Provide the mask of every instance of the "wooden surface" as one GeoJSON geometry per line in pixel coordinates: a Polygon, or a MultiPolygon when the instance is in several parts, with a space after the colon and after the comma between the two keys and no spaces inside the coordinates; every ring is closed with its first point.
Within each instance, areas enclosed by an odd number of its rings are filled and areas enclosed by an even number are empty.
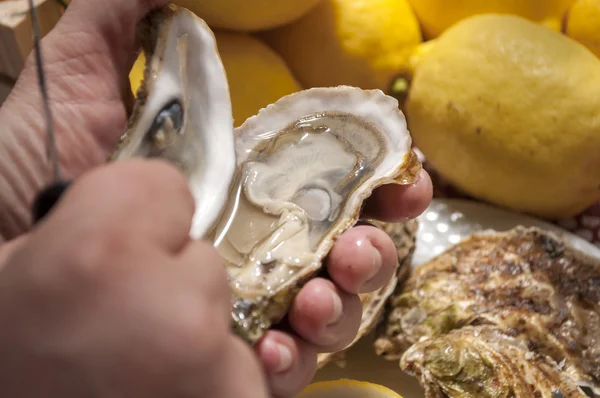
{"type": "MultiPolygon", "coordinates": [[[[12,84],[18,77],[23,67],[25,60],[33,48],[33,33],[27,0],[2,0],[0,4],[0,105],[8,94],[12,84]]],[[[55,0],[34,0],[40,26],[40,33],[42,37],[54,27],[63,13],[63,7],[55,0]]]]}

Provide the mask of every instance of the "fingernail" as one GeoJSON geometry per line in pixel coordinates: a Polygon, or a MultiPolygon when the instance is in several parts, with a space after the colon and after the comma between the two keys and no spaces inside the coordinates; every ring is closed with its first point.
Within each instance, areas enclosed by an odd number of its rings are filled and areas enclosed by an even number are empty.
{"type": "Polygon", "coordinates": [[[425,169],[421,169],[419,172],[415,181],[412,185],[412,186],[416,186],[419,183],[424,179],[424,175],[425,175],[426,171],[425,169]]]}
{"type": "Polygon", "coordinates": [[[331,294],[333,306],[333,310],[332,315],[327,326],[337,323],[340,319],[342,315],[343,308],[341,299],[337,293],[332,291],[331,294]]]}
{"type": "Polygon", "coordinates": [[[367,279],[367,281],[369,281],[378,274],[382,266],[382,257],[380,252],[374,247],[373,246],[371,250],[372,260],[371,269],[367,279]]]}
{"type": "Polygon", "coordinates": [[[277,344],[277,349],[279,353],[279,363],[276,369],[276,373],[281,373],[286,371],[290,369],[292,365],[292,356],[291,352],[288,347],[282,344],[277,344]]]}
{"type": "Polygon", "coordinates": [[[369,221],[363,219],[356,221],[356,226],[370,226],[375,228],[379,228],[376,225],[369,221]]]}

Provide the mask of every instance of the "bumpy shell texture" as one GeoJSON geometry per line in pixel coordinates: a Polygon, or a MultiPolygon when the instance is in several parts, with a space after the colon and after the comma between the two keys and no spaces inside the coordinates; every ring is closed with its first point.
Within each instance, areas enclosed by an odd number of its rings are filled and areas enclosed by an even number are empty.
{"type": "Polygon", "coordinates": [[[550,397],[585,396],[577,387],[599,394],[600,387],[600,260],[579,253],[556,235],[540,229],[520,227],[505,233],[478,233],[454,246],[428,263],[415,269],[402,290],[390,300],[391,311],[386,315],[385,326],[375,344],[376,353],[390,360],[401,359],[401,367],[418,375],[434,397],[454,396],[459,397],[524,397],[537,396],[550,397]],[[456,390],[475,388],[475,384],[464,385],[466,379],[478,381],[485,394],[477,395],[456,390]],[[465,347],[472,347],[473,353],[465,352],[465,347]],[[523,358],[538,358],[527,362],[523,358]],[[514,371],[520,375],[507,376],[514,371]],[[511,390],[511,382],[518,386],[511,390]],[[468,366],[469,361],[478,365],[468,366]]]}
{"type": "Polygon", "coordinates": [[[363,90],[352,87],[315,88],[290,95],[265,108],[234,131],[228,83],[212,32],[204,22],[186,9],[170,6],[151,13],[144,21],[140,34],[148,62],[140,91],[126,132],[110,160],[117,161],[134,157],[154,157],[169,160],[187,176],[196,205],[190,236],[195,239],[211,240],[225,261],[232,291],[232,320],[235,331],[249,343],[254,344],[271,325],[284,317],[297,290],[307,281],[320,273],[324,260],[338,237],[357,222],[365,199],[379,186],[385,184],[410,184],[416,180],[421,164],[411,148],[411,138],[397,101],[378,90],[363,90]]]}
{"type": "Polygon", "coordinates": [[[425,398],[562,398],[572,397],[587,398],[586,394],[573,383],[560,369],[555,363],[531,351],[524,342],[501,329],[491,326],[470,326],[452,331],[437,338],[424,340],[410,347],[401,360],[401,367],[406,371],[416,375],[425,389],[425,398]]]}

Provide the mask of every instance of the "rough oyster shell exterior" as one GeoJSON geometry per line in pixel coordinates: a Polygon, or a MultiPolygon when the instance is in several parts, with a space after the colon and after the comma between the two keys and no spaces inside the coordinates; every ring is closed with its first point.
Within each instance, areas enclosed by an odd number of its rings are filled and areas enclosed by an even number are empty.
{"type": "MultiPolygon", "coordinates": [[[[533,382],[531,391],[522,383],[514,396],[584,396],[582,392],[566,394],[581,387],[600,394],[600,261],[582,253],[555,234],[538,228],[519,227],[503,233],[488,232],[476,233],[414,270],[404,286],[390,300],[390,307],[375,345],[376,353],[391,361],[401,359],[402,368],[418,375],[431,391],[430,397],[444,397],[438,388],[471,388],[464,381],[475,368],[465,369],[461,377],[455,374],[440,378],[429,370],[435,363],[419,356],[441,345],[462,347],[469,341],[493,357],[500,355],[503,363],[497,366],[503,371],[518,366],[521,372],[530,372],[532,378],[539,378],[549,365],[553,380],[533,382]],[[512,347],[502,345],[517,341],[525,350],[515,351],[514,362],[502,353],[512,347]],[[542,391],[548,381],[562,394],[551,395],[555,390],[542,391]],[[542,359],[527,364],[520,355],[542,359]],[[482,326],[494,332],[483,333],[482,326]]],[[[478,369],[485,370],[487,379],[483,383],[498,378],[507,389],[507,376],[485,368],[481,357],[477,362],[478,369]]],[[[452,365],[450,357],[437,350],[437,361],[447,367],[452,365]]],[[[460,366],[464,358],[453,366],[460,366]]],[[[491,388],[497,384],[485,384],[491,388]]]]}

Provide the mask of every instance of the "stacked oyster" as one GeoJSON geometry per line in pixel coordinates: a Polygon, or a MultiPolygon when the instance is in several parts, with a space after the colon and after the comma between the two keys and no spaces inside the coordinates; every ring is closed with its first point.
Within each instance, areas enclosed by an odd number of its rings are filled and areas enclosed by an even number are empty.
{"type": "Polygon", "coordinates": [[[544,397],[553,398],[593,396],[600,393],[600,260],[579,253],[554,234],[537,228],[519,227],[504,233],[476,233],[425,264],[416,268],[403,287],[390,298],[390,308],[375,344],[376,353],[390,360],[399,360],[402,369],[418,377],[428,397],[544,397]]]}

